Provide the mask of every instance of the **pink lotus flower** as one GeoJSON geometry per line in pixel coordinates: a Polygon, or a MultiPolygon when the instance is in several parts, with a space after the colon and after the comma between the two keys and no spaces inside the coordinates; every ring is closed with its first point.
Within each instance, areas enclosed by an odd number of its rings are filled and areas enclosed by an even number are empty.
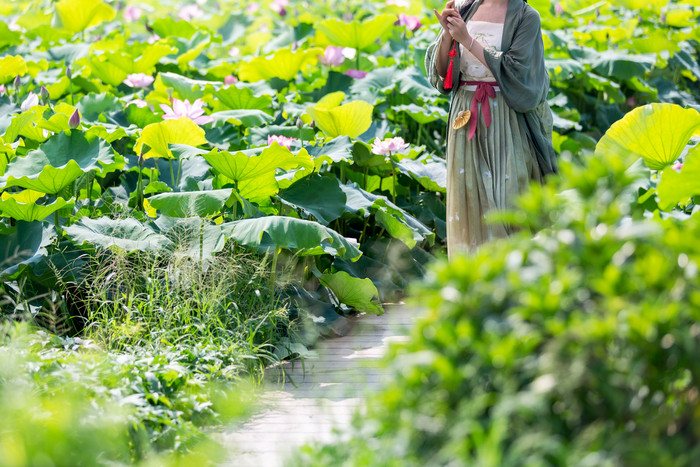
{"type": "Polygon", "coordinates": [[[224,83],[225,85],[229,85],[234,84],[238,82],[238,78],[233,75],[227,75],[224,79],[224,83]]]}
{"type": "Polygon", "coordinates": [[[343,54],[343,47],[337,47],[329,45],[325,50],[323,56],[318,56],[321,63],[326,66],[340,66],[344,62],[345,58],[343,54]]]}
{"type": "Polygon", "coordinates": [[[555,13],[558,16],[562,15],[564,13],[564,9],[561,3],[557,2],[554,7],[555,13]]]}
{"type": "Polygon", "coordinates": [[[270,6],[272,10],[279,14],[281,16],[285,16],[287,13],[286,8],[289,4],[289,0],[273,0],[273,1],[270,6]]]}
{"type": "Polygon", "coordinates": [[[282,135],[268,135],[268,145],[270,145],[274,142],[276,142],[280,145],[290,149],[291,145],[298,139],[291,137],[286,137],[282,135]]]}
{"type": "Polygon", "coordinates": [[[35,106],[39,104],[39,99],[38,95],[32,92],[30,92],[27,97],[23,102],[20,107],[21,111],[26,111],[35,106]]]}
{"type": "Polygon", "coordinates": [[[215,121],[212,117],[205,115],[203,109],[204,103],[199,98],[192,103],[191,104],[187,98],[183,101],[174,98],[172,108],[164,104],[160,104],[161,109],[166,113],[162,116],[164,120],[171,119],[176,119],[184,117],[190,118],[194,122],[199,125],[203,125],[215,121]]]}
{"type": "Polygon", "coordinates": [[[229,50],[228,52],[229,56],[234,57],[238,57],[240,54],[240,50],[238,47],[234,46],[232,46],[229,50]]]}
{"type": "Polygon", "coordinates": [[[683,163],[679,162],[676,162],[672,167],[672,169],[677,171],[680,172],[683,166],[683,163]]]}
{"type": "Polygon", "coordinates": [[[251,2],[246,9],[248,14],[251,15],[259,11],[260,7],[259,3],[257,2],[251,2]]]}
{"type": "Polygon", "coordinates": [[[635,99],[633,95],[626,100],[626,104],[630,107],[633,108],[637,106],[636,100],[635,99]]]}
{"type": "Polygon", "coordinates": [[[130,5],[125,8],[123,15],[125,21],[130,22],[137,21],[141,17],[142,13],[141,9],[133,5],[130,5]]]}
{"type": "Polygon", "coordinates": [[[178,13],[178,17],[186,21],[190,21],[195,18],[198,18],[204,15],[204,11],[201,10],[197,4],[191,4],[182,8],[178,13]]]}
{"type": "Polygon", "coordinates": [[[0,94],[1,94],[5,93],[6,89],[5,85],[4,84],[0,84],[0,94]]]}
{"type": "Polygon", "coordinates": [[[128,74],[126,79],[122,82],[130,87],[135,88],[145,88],[151,85],[154,80],[153,76],[142,73],[137,73],[133,74],[128,74]]]}
{"type": "Polygon", "coordinates": [[[411,16],[401,13],[398,20],[395,24],[400,26],[404,26],[410,31],[414,31],[420,28],[421,24],[419,18],[416,16],[411,16]]]}
{"type": "Polygon", "coordinates": [[[148,38],[147,42],[150,44],[152,44],[158,41],[161,38],[156,34],[154,33],[153,35],[148,38]]]}
{"type": "Polygon", "coordinates": [[[344,74],[356,79],[361,79],[365,77],[367,73],[363,71],[354,69],[348,69],[344,74]]]}
{"type": "Polygon", "coordinates": [[[372,144],[372,153],[379,155],[389,155],[397,153],[402,151],[409,147],[409,144],[404,142],[403,137],[397,137],[393,138],[388,138],[383,141],[376,137],[372,144]]]}

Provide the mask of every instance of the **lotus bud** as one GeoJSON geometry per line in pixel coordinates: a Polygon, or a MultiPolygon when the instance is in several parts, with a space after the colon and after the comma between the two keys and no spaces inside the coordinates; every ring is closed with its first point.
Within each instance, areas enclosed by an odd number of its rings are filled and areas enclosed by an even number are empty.
{"type": "Polygon", "coordinates": [[[41,101],[42,105],[46,105],[48,104],[50,95],[48,90],[47,89],[43,84],[40,89],[41,101]]]}
{"type": "Polygon", "coordinates": [[[68,66],[67,64],[66,69],[66,76],[70,79],[72,79],[72,72],[69,64],[68,66]]]}
{"type": "Polygon", "coordinates": [[[69,119],[69,128],[72,129],[76,129],[80,125],[80,121],[81,121],[79,113],[77,109],[76,109],[69,119]]]}
{"type": "Polygon", "coordinates": [[[20,89],[21,85],[21,79],[19,75],[18,74],[14,80],[14,87],[18,90],[20,89]]]}
{"type": "Polygon", "coordinates": [[[303,128],[304,124],[303,120],[299,117],[298,117],[296,121],[296,125],[299,130],[301,130],[303,128]]]}
{"type": "Polygon", "coordinates": [[[315,127],[315,121],[312,120],[309,124],[309,125],[313,130],[315,127]]]}

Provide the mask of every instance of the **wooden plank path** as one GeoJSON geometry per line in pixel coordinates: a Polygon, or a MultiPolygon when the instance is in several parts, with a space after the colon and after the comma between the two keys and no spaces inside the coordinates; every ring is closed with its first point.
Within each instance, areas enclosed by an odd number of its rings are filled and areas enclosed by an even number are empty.
{"type": "Polygon", "coordinates": [[[281,377],[281,370],[268,372],[266,387],[261,399],[261,409],[250,419],[240,426],[231,427],[222,434],[221,439],[230,454],[222,465],[241,467],[275,467],[282,466],[286,457],[295,449],[304,444],[315,441],[329,441],[333,439],[333,429],[348,426],[354,413],[369,391],[376,390],[390,374],[378,365],[390,342],[404,339],[418,315],[418,311],[401,306],[385,306],[386,313],[381,316],[364,316],[356,320],[349,334],[345,336],[324,340],[317,348],[318,357],[305,359],[303,366],[299,361],[285,363],[286,377],[281,377]]]}

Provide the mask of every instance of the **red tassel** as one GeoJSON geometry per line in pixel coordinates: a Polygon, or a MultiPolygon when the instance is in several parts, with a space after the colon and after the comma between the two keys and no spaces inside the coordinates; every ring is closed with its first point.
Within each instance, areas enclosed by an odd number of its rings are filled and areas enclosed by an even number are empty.
{"type": "Polygon", "coordinates": [[[454,58],[457,54],[455,49],[456,45],[456,41],[453,41],[452,49],[449,51],[448,55],[450,58],[450,62],[446,74],[444,88],[447,90],[452,89],[453,85],[453,70],[454,58]]]}

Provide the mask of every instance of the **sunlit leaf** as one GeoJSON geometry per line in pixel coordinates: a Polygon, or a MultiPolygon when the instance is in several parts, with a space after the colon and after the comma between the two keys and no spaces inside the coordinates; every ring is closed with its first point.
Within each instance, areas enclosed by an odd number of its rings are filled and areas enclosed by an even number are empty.
{"type": "Polygon", "coordinates": [[[20,56],[15,56],[7,55],[9,56],[0,57],[0,83],[4,83],[18,75],[23,76],[28,72],[26,61],[20,56]]]}
{"type": "Polygon", "coordinates": [[[339,102],[338,97],[340,96],[342,101],[342,93],[331,93],[332,98],[325,101],[323,99],[315,106],[311,106],[307,108],[307,112],[313,119],[317,127],[321,129],[327,137],[333,138],[339,136],[345,135],[351,138],[356,138],[363,133],[368,130],[372,122],[372,115],[374,108],[371,104],[363,101],[353,101],[343,105],[336,106],[339,102]]]}
{"type": "Polygon", "coordinates": [[[635,109],[613,124],[599,142],[596,148],[596,153],[605,154],[629,155],[636,158],[641,156],[649,168],[659,171],[677,161],[692,135],[700,128],[700,113],[693,109],[686,109],[674,104],[650,104],[635,109]]]}
{"type": "Polygon", "coordinates": [[[337,46],[349,47],[361,50],[367,49],[388,30],[391,28],[396,20],[395,16],[387,14],[383,14],[373,16],[363,21],[359,21],[345,22],[339,19],[327,19],[316,24],[316,29],[322,32],[329,40],[333,44],[337,46]]]}
{"type": "Polygon", "coordinates": [[[339,301],[361,312],[370,314],[381,315],[384,311],[381,305],[377,288],[369,278],[362,279],[353,277],[343,271],[330,274],[324,274],[318,279],[321,283],[333,291],[339,301]]]}
{"type": "Polygon", "coordinates": [[[303,50],[291,51],[291,49],[281,49],[270,55],[262,57],[257,57],[249,61],[240,63],[239,78],[243,81],[253,82],[261,80],[269,80],[272,78],[278,78],[283,80],[290,81],[296,77],[297,73],[307,66],[317,62],[318,56],[323,54],[323,50],[319,48],[311,48],[303,50]]]}
{"type": "Polygon", "coordinates": [[[109,5],[100,0],[59,0],[55,5],[55,26],[59,28],[65,29],[72,33],[80,32],[88,28],[113,19],[117,12],[109,5]]]}
{"type": "Polygon", "coordinates": [[[143,130],[134,147],[134,151],[139,155],[144,143],[151,149],[143,156],[147,158],[159,157],[172,159],[173,155],[167,144],[182,144],[192,146],[198,146],[207,143],[204,130],[190,119],[185,117],[177,119],[171,119],[160,122],[147,125],[143,130]]]}
{"type": "Polygon", "coordinates": [[[657,191],[659,199],[659,207],[664,210],[668,210],[679,203],[683,203],[692,197],[700,194],[700,146],[697,146],[685,156],[685,160],[680,173],[670,167],[666,167],[661,174],[661,179],[658,185],[657,191]]]}
{"type": "Polygon", "coordinates": [[[24,190],[18,193],[13,193],[3,192],[0,198],[0,215],[27,222],[40,221],[44,219],[58,210],[73,204],[59,197],[53,202],[49,204],[38,204],[35,202],[46,194],[30,190],[24,190]]]}

